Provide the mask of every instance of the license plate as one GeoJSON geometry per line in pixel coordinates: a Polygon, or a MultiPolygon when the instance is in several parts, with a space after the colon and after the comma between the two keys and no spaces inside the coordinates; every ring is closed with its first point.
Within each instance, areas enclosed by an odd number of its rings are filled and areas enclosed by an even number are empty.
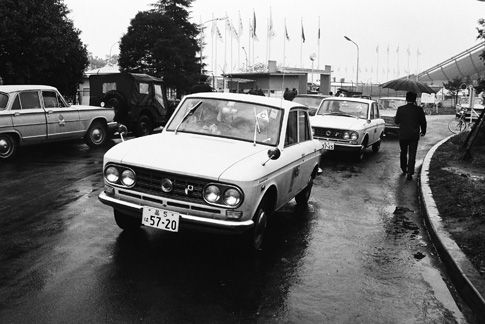
{"type": "Polygon", "coordinates": [[[322,148],[326,150],[334,150],[334,142],[328,141],[322,141],[322,148]]]}
{"type": "Polygon", "coordinates": [[[179,224],[179,215],[178,213],[161,209],[148,207],[144,207],[142,217],[142,224],[146,226],[152,227],[167,231],[178,232],[179,224]]]}

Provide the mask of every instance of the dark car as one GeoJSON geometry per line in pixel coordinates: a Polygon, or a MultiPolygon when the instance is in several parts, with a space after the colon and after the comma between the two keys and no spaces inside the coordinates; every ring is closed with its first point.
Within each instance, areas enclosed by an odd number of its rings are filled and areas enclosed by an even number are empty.
{"type": "Polygon", "coordinates": [[[309,114],[310,116],[314,116],[320,105],[324,99],[330,97],[329,95],[317,94],[298,94],[293,100],[293,101],[304,105],[308,107],[309,109],[309,114]]]}
{"type": "Polygon", "coordinates": [[[89,77],[90,87],[90,106],[102,106],[115,108],[115,120],[127,126],[128,130],[132,132],[137,136],[142,136],[151,134],[155,128],[165,125],[174,109],[173,105],[167,99],[165,86],[163,80],[146,74],[123,73],[118,73],[102,75],[92,75],[89,77]]]}

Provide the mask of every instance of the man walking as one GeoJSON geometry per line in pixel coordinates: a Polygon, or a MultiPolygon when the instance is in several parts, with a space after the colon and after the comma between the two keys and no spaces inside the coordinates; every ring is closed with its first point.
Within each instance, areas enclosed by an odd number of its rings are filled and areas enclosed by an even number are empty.
{"type": "Polygon", "coordinates": [[[407,179],[412,181],[412,176],[414,173],[416,156],[418,143],[420,136],[424,136],[426,132],[427,124],[423,109],[416,104],[416,100],[417,94],[412,92],[406,92],[406,98],[407,104],[398,108],[395,118],[395,123],[399,125],[399,134],[400,156],[400,165],[403,175],[407,174],[407,179]]]}

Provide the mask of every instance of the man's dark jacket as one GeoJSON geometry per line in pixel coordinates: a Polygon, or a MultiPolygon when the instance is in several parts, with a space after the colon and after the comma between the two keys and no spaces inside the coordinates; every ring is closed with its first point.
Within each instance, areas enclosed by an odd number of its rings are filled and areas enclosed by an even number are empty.
{"type": "Polygon", "coordinates": [[[408,102],[406,105],[398,107],[398,109],[395,118],[395,123],[399,125],[399,140],[419,140],[421,133],[425,134],[426,132],[427,124],[424,112],[422,108],[412,103],[408,102]]]}

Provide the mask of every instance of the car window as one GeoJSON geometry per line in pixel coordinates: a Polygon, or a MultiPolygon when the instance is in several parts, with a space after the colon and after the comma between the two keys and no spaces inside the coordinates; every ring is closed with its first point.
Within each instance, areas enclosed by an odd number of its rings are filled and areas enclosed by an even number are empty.
{"type": "Polygon", "coordinates": [[[183,101],[169,125],[165,126],[167,131],[174,131],[201,134],[218,137],[222,137],[271,145],[277,145],[281,128],[282,112],[279,108],[244,102],[210,98],[191,98],[183,101]]]}
{"type": "Polygon", "coordinates": [[[310,133],[311,129],[309,125],[309,121],[308,114],[304,111],[299,110],[298,115],[298,130],[299,134],[298,141],[301,142],[307,141],[311,139],[310,133]]]}
{"type": "Polygon", "coordinates": [[[7,94],[1,93],[0,94],[0,110],[2,110],[6,109],[7,104],[8,102],[8,98],[9,98],[7,94]]]}
{"type": "Polygon", "coordinates": [[[59,107],[59,103],[58,98],[56,92],[52,91],[42,91],[42,95],[44,102],[44,107],[47,108],[54,108],[59,107]]]}
{"type": "Polygon", "coordinates": [[[377,103],[373,103],[372,105],[374,110],[374,118],[380,118],[380,113],[377,103]]]}
{"type": "Polygon", "coordinates": [[[362,102],[358,101],[346,100],[324,100],[317,114],[320,115],[332,114],[337,115],[341,115],[362,118],[367,118],[367,113],[369,108],[369,104],[362,102]]]}
{"type": "Polygon", "coordinates": [[[285,139],[285,147],[288,146],[292,145],[298,142],[297,140],[298,132],[298,128],[297,111],[290,111],[288,118],[288,122],[286,130],[285,139]]]}
{"type": "Polygon", "coordinates": [[[21,106],[21,109],[36,109],[41,108],[41,106],[39,96],[37,91],[24,91],[26,92],[21,92],[19,93],[21,106]]]}
{"type": "Polygon", "coordinates": [[[375,108],[373,104],[372,103],[370,110],[370,119],[375,119],[375,113],[374,108],[375,108]]]}

